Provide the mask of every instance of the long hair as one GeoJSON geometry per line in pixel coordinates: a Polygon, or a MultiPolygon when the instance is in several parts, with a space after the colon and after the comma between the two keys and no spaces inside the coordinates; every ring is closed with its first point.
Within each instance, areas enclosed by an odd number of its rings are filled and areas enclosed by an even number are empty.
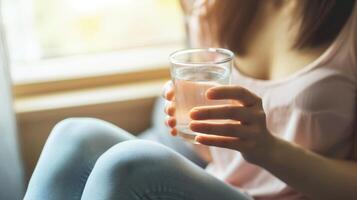
{"type": "MultiPolygon", "coordinates": [[[[203,5],[207,10],[201,17],[201,36],[204,39],[213,40],[217,45],[225,47],[239,54],[244,54],[246,46],[245,42],[247,37],[248,32],[257,11],[262,0],[216,0],[212,1],[208,1],[203,5]]],[[[300,23],[298,30],[298,34],[295,43],[292,48],[298,49],[319,47],[319,46],[333,41],[337,36],[351,14],[356,0],[300,0],[297,11],[296,16],[300,23]]]]}

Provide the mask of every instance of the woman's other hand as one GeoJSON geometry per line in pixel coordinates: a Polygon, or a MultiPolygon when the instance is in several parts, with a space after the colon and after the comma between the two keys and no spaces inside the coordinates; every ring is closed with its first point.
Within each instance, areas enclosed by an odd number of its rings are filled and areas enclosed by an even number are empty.
{"type": "Polygon", "coordinates": [[[266,124],[266,117],[262,105],[261,99],[244,88],[237,86],[220,86],[209,89],[206,94],[208,99],[217,100],[232,100],[233,104],[196,107],[191,110],[190,115],[192,119],[190,126],[191,130],[204,134],[195,137],[196,141],[205,145],[221,147],[240,151],[246,160],[253,163],[258,164],[266,159],[269,159],[269,155],[272,151],[276,139],[268,130],[266,124]]]}

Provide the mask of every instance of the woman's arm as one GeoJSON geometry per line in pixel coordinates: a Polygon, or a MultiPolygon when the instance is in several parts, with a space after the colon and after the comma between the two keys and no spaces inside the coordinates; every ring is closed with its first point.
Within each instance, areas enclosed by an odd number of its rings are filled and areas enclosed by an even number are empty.
{"type": "Polygon", "coordinates": [[[329,200],[342,199],[346,200],[351,199],[357,199],[357,162],[332,159],[324,157],[282,140],[278,139],[270,154],[270,159],[266,159],[266,162],[262,166],[276,176],[289,185],[314,199],[324,199],[329,200]]]}
{"type": "Polygon", "coordinates": [[[266,126],[266,117],[262,105],[261,99],[247,90],[237,86],[221,86],[210,89],[206,94],[208,98],[217,100],[224,99],[230,99],[237,103],[229,105],[208,106],[198,107],[191,110],[191,115],[192,121],[189,127],[194,131],[204,133],[203,135],[196,136],[195,140],[202,144],[236,150],[241,152],[243,157],[248,161],[264,168],[289,185],[310,197],[314,199],[334,200],[339,199],[347,200],[352,199],[357,199],[357,162],[331,159],[324,157],[274,136],[269,131],[266,126]],[[226,119],[221,123],[212,123],[209,119],[226,119]]]}

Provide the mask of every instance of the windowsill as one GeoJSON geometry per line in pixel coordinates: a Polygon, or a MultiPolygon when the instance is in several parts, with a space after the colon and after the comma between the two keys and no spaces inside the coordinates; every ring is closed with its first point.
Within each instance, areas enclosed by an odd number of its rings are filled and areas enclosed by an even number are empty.
{"type": "Polygon", "coordinates": [[[102,86],[106,86],[131,83],[139,81],[147,81],[160,79],[169,77],[168,56],[172,52],[184,46],[177,44],[170,45],[151,47],[99,54],[71,56],[72,57],[50,59],[35,63],[23,65],[17,65],[12,67],[11,72],[14,85],[15,98],[64,91],[77,90],[102,86]]]}
{"type": "Polygon", "coordinates": [[[144,82],[110,86],[95,88],[72,91],[61,92],[57,93],[24,97],[20,97],[15,100],[15,109],[17,116],[21,119],[34,119],[32,118],[54,115],[58,115],[61,110],[68,110],[82,108],[88,106],[108,105],[113,103],[126,105],[128,103],[145,99],[152,99],[158,97],[162,92],[162,88],[167,79],[156,80],[144,82]]]}

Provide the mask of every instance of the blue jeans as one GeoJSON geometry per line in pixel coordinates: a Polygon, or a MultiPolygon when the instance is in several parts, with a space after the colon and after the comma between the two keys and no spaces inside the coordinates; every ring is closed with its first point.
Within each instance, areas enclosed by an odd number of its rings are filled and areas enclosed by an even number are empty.
{"type": "Polygon", "coordinates": [[[206,173],[203,169],[175,151],[159,143],[138,139],[125,131],[107,122],[95,119],[80,118],[65,120],[56,125],[47,141],[31,179],[24,200],[31,200],[123,200],[221,200],[246,200],[250,198],[235,188],[206,173]]]}

